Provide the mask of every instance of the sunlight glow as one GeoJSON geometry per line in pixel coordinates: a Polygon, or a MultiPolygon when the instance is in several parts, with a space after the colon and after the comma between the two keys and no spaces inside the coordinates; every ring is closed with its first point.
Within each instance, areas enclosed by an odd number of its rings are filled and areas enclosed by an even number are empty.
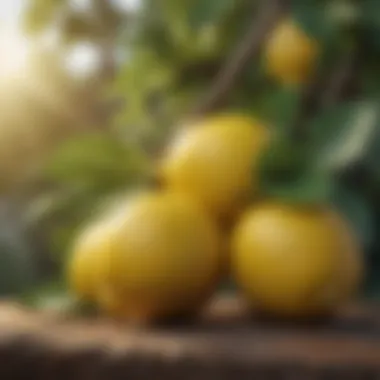
{"type": "Polygon", "coordinates": [[[72,74],[79,76],[83,76],[90,75],[96,72],[98,68],[99,64],[99,52],[96,47],[89,43],[82,43],[74,46],[69,53],[66,58],[66,67],[70,70],[72,74]]]}
{"type": "Polygon", "coordinates": [[[0,82],[2,83],[19,79],[22,77],[27,67],[30,50],[30,45],[28,39],[15,30],[9,28],[5,29],[0,29],[0,82]]]}
{"type": "MultiPolygon", "coordinates": [[[[113,4],[117,6],[120,10],[125,11],[131,11],[135,10],[139,8],[141,4],[141,0],[110,0],[113,4]]],[[[70,0],[69,3],[75,10],[80,11],[85,11],[91,7],[91,1],[89,0],[70,0]]]]}

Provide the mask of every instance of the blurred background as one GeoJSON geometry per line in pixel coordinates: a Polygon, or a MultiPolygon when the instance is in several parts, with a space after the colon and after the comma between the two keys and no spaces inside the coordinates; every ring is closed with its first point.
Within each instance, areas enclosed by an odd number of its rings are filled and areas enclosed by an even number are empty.
{"type": "MultiPolygon", "coordinates": [[[[252,15],[261,2],[248,0],[2,0],[0,7],[0,296],[26,295],[34,288],[60,286],[60,275],[70,243],[79,226],[91,217],[95,210],[127,189],[133,189],[151,176],[154,160],[184,115],[201,99],[220,68],[239,42],[252,21],[252,15]]],[[[365,248],[370,271],[363,297],[380,295],[380,261],[379,244],[380,174],[378,162],[379,132],[372,133],[348,112],[358,111],[347,106],[326,121],[317,138],[323,151],[335,152],[345,164],[336,176],[338,186],[330,199],[349,217],[365,248]]],[[[380,92],[378,32],[380,28],[380,6],[376,0],[366,0],[359,6],[353,1],[334,0],[316,2],[329,8],[314,24],[316,30],[335,28],[340,30],[326,37],[326,67],[345,55],[354,35],[363,36],[366,65],[353,79],[360,99],[377,99],[380,92]]],[[[284,89],[265,75],[260,59],[256,59],[244,73],[244,79],[232,92],[227,107],[257,115],[273,124],[285,118],[294,94],[284,89]]],[[[304,21],[313,18],[314,9],[303,6],[301,0],[298,14],[304,21]]]]}

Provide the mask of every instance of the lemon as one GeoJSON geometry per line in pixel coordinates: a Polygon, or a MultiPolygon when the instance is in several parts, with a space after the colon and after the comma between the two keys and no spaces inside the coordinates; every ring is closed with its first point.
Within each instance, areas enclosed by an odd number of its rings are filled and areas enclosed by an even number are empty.
{"type": "Polygon", "coordinates": [[[229,218],[238,213],[244,206],[251,193],[256,187],[255,164],[268,136],[268,131],[260,122],[249,117],[237,114],[222,114],[203,119],[190,125],[180,133],[169,146],[160,165],[160,169],[163,181],[169,188],[181,191],[189,195],[213,215],[220,219],[229,218]]]}
{"type": "Polygon", "coordinates": [[[101,287],[108,281],[110,268],[111,250],[114,243],[114,239],[113,235],[116,231],[116,218],[112,215],[107,215],[107,217],[97,220],[87,226],[80,233],[73,245],[72,252],[68,262],[67,275],[69,286],[73,293],[80,298],[93,301],[97,298],[98,290],[101,287]]]}
{"type": "Polygon", "coordinates": [[[305,208],[269,202],[252,207],[242,218],[234,232],[232,247],[232,271],[236,282],[246,295],[251,305],[267,312],[282,316],[298,316],[328,313],[355,294],[363,274],[363,260],[362,253],[354,235],[347,224],[337,213],[327,208],[305,208]]]}
{"type": "Polygon", "coordinates": [[[122,298],[126,316],[131,313],[134,319],[151,319],[173,315],[197,309],[209,298],[218,284],[222,266],[222,260],[219,248],[218,231],[213,223],[199,206],[186,196],[175,192],[164,192],[160,193],[147,193],[137,196],[127,203],[123,209],[125,217],[117,233],[115,249],[112,255],[112,276],[117,292],[122,298]]]}
{"type": "Polygon", "coordinates": [[[115,215],[85,231],[76,244],[70,268],[73,289],[79,294],[95,299],[101,309],[108,315],[140,323],[147,323],[163,318],[196,313],[208,299],[218,285],[223,268],[223,260],[220,249],[218,230],[200,206],[183,194],[171,192],[147,192],[133,195],[120,205],[115,215]]]}
{"type": "Polygon", "coordinates": [[[268,73],[280,82],[284,84],[301,84],[306,82],[310,77],[315,69],[319,52],[319,47],[318,42],[309,36],[291,19],[286,19],[279,24],[270,35],[264,49],[265,66],[268,73]]]}

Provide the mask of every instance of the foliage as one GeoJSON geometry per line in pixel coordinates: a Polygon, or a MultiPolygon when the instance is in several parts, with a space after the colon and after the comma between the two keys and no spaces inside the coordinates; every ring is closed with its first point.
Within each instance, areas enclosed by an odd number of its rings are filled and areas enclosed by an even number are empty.
{"type": "Polygon", "coordinates": [[[43,32],[57,22],[60,22],[60,35],[63,41],[68,42],[75,42],[79,40],[84,40],[98,42],[108,38],[117,34],[119,29],[122,27],[125,20],[125,15],[116,8],[112,2],[106,1],[92,0],[87,10],[77,9],[73,2],[62,0],[30,0],[27,5],[27,9],[24,19],[24,27],[26,31],[32,34],[43,32]]]}
{"type": "Polygon", "coordinates": [[[31,244],[31,240],[26,232],[26,226],[22,219],[20,212],[17,208],[12,200],[3,198],[0,201],[0,297],[14,296],[25,291],[38,283],[40,273],[37,266],[38,260],[38,256],[31,244]]]}
{"type": "Polygon", "coordinates": [[[59,260],[64,259],[61,253],[66,252],[77,229],[82,223],[94,215],[120,193],[124,193],[129,189],[134,189],[149,179],[151,175],[149,161],[137,147],[126,143],[119,136],[115,136],[105,133],[92,133],[83,137],[69,140],[58,149],[49,161],[45,169],[44,175],[53,185],[32,202],[28,215],[29,224],[40,223],[51,235],[53,246],[58,247],[53,252],[59,260]]]}

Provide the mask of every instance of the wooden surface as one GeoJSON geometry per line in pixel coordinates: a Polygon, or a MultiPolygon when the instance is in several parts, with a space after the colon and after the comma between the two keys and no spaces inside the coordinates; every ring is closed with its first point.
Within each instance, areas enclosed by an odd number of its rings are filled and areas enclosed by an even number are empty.
{"type": "Polygon", "coordinates": [[[352,306],[341,312],[337,318],[329,323],[310,326],[294,326],[263,323],[249,317],[241,300],[224,296],[214,301],[198,323],[191,325],[158,327],[149,329],[133,329],[104,320],[96,319],[89,320],[69,319],[50,314],[42,315],[36,312],[7,304],[0,305],[0,379],[122,379],[161,379],[194,379],[198,380],[229,379],[311,379],[380,379],[380,308],[376,305],[352,306]]]}

